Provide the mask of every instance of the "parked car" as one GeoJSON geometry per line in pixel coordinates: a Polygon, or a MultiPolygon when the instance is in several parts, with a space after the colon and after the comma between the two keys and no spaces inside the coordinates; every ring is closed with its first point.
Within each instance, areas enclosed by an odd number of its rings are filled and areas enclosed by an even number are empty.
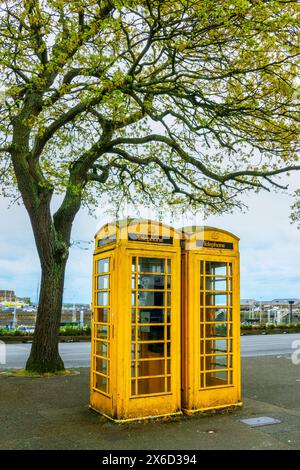
{"type": "Polygon", "coordinates": [[[17,329],[24,332],[29,333],[34,333],[35,329],[35,327],[33,326],[22,326],[22,325],[17,328],[17,329]]]}

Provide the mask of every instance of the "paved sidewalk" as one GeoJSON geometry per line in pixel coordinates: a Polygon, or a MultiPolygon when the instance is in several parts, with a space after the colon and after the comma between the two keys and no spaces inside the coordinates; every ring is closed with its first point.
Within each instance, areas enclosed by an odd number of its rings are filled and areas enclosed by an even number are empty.
{"type": "Polygon", "coordinates": [[[108,450],[143,449],[193,450],[212,449],[300,449],[300,366],[293,365],[289,356],[269,357],[247,358],[243,359],[243,408],[230,412],[208,416],[199,415],[178,417],[159,421],[143,421],[117,425],[89,410],[88,406],[89,394],[89,372],[87,368],[80,369],[80,375],[52,378],[0,377],[0,449],[103,449],[108,450]],[[245,417],[267,416],[279,419],[282,423],[252,429],[239,421],[245,417]]]}

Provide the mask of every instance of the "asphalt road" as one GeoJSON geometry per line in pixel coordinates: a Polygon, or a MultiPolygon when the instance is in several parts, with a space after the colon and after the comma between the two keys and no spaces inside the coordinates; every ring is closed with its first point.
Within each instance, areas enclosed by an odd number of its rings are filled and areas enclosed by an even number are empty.
{"type": "Polygon", "coordinates": [[[241,336],[241,351],[243,357],[253,357],[260,356],[279,355],[292,354],[295,350],[295,348],[299,349],[300,348],[300,333],[298,334],[284,334],[262,335],[257,335],[241,336]],[[298,344],[293,343],[296,341],[299,342],[298,344]]]}
{"type": "MultiPolygon", "coordinates": [[[[242,356],[246,357],[287,355],[300,348],[300,333],[298,334],[282,334],[249,336],[241,337],[241,346],[242,356]],[[298,345],[293,346],[293,341],[299,341],[298,345]]],[[[77,343],[61,343],[59,348],[66,367],[88,367],[90,363],[90,342],[79,342],[77,343]]],[[[29,354],[31,346],[30,344],[7,344],[5,348],[6,362],[4,363],[1,352],[4,348],[0,343],[0,369],[17,368],[24,368],[26,360],[29,354]]]]}

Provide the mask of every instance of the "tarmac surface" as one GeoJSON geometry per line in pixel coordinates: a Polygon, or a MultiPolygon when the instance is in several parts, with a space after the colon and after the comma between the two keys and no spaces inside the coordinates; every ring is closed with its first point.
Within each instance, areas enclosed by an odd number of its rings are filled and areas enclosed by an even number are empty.
{"type": "MultiPolygon", "coordinates": [[[[241,336],[241,353],[242,357],[264,356],[269,355],[292,354],[294,345],[298,342],[297,345],[300,345],[300,333],[292,334],[287,334],[261,335],[241,336]]],[[[90,341],[85,342],[63,343],[59,343],[59,350],[66,368],[90,367],[90,341]]],[[[15,368],[24,368],[31,349],[31,344],[16,343],[12,344],[6,344],[6,364],[1,364],[1,353],[0,356],[0,369],[15,368]]]]}
{"type": "Polygon", "coordinates": [[[10,377],[0,376],[0,450],[19,449],[45,449],[49,450],[76,449],[113,450],[202,450],[231,449],[264,450],[291,450],[300,449],[300,365],[293,364],[290,355],[281,356],[249,357],[243,359],[243,407],[230,412],[225,412],[208,415],[198,414],[190,417],[184,416],[159,420],[140,421],[123,424],[116,424],[89,410],[89,368],[81,368],[79,375],[49,378],[10,377]],[[241,419],[266,416],[280,420],[280,423],[252,428],[241,422],[241,419]]]}

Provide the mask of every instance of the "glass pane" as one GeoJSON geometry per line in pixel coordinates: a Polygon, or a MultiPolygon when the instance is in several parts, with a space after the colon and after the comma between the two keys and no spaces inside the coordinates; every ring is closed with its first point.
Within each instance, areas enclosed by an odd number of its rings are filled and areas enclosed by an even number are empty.
{"type": "Polygon", "coordinates": [[[215,377],[220,380],[222,380],[226,382],[227,382],[228,371],[227,373],[227,371],[223,371],[221,372],[217,372],[215,373],[215,377]]]}
{"type": "Polygon", "coordinates": [[[136,257],[132,257],[132,272],[135,272],[136,270],[136,257]]]}
{"type": "Polygon", "coordinates": [[[136,294],[134,291],[131,295],[131,305],[134,306],[136,305],[136,294]]]}
{"type": "Polygon", "coordinates": [[[131,382],[131,395],[136,395],[136,387],[135,389],[136,382],[137,381],[133,380],[131,382]]]}
{"type": "Polygon", "coordinates": [[[204,388],[205,387],[204,380],[205,374],[201,373],[203,374],[200,374],[200,388],[204,388]]]}
{"type": "Polygon", "coordinates": [[[137,344],[137,359],[149,358],[158,357],[164,357],[164,343],[151,343],[149,344],[137,344]]]}
{"type": "Polygon", "coordinates": [[[204,271],[204,261],[200,261],[200,275],[203,275],[204,271]]]}
{"type": "MultiPolygon", "coordinates": [[[[227,356],[209,356],[211,357],[206,357],[206,368],[207,370],[220,369],[224,369],[228,368],[227,361],[227,356]]],[[[206,354],[210,353],[207,350],[206,354]]]]}
{"type": "Polygon", "coordinates": [[[171,319],[171,309],[169,308],[168,307],[167,312],[166,319],[167,323],[170,323],[171,319]]]}
{"type": "Polygon", "coordinates": [[[101,356],[107,357],[109,354],[109,344],[105,342],[101,341],[96,341],[95,348],[95,354],[101,356]]]}
{"type": "Polygon", "coordinates": [[[211,275],[226,275],[226,268],[227,266],[226,262],[208,262],[207,260],[206,265],[206,274],[211,275]]]}
{"type": "Polygon", "coordinates": [[[130,310],[132,311],[132,315],[131,319],[132,323],[135,323],[136,321],[136,310],[137,309],[133,308],[130,310]]]}
{"type": "Polygon", "coordinates": [[[224,372],[217,372],[207,373],[206,376],[206,387],[210,387],[223,385],[227,385],[228,383],[228,372],[226,371],[222,371],[224,372]]]}
{"type": "Polygon", "coordinates": [[[138,340],[141,341],[160,340],[164,340],[164,326],[152,326],[148,325],[150,326],[146,326],[138,327],[137,330],[138,340]]]}
{"type": "Polygon", "coordinates": [[[138,312],[138,322],[141,323],[164,323],[164,309],[139,309],[138,312]]]}
{"type": "Polygon", "coordinates": [[[170,274],[171,272],[171,261],[169,258],[167,261],[167,273],[170,274]]]}
{"type": "Polygon", "coordinates": [[[132,289],[136,289],[136,276],[134,275],[132,275],[131,282],[131,287],[132,289]]]}
{"type": "Polygon", "coordinates": [[[215,322],[229,321],[229,316],[228,309],[224,308],[206,308],[205,311],[205,321],[217,321],[215,322]]]}
{"type": "MultiPolygon", "coordinates": [[[[205,310],[204,308],[200,308],[200,322],[204,322],[205,316],[205,310]]],[[[203,335],[201,334],[200,336],[202,337],[203,335]]]]}
{"type": "Polygon", "coordinates": [[[227,290],[227,287],[226,278],[209,278],[209,276],[206,280],[206,290],[210,290],[225,291],[227,290]]]}
{"type": "Polygon", "coordinates": [[[133,327],[131,329],[131,341],[136,341],[136,329],[137,328],[133,327]]]}
{"type": "Polygon", "coordinates": [[[171,276],[167,276],[166,278],[167,282],[166,288],[169,289],[171,288],[171,276]]]}
{"type": "Polygon", "coordinates": [[[100,376],[96,374],[94,375],[95,379],[95,388],[106,393],[108,393],[108,379],[105,377],[100,376]]]}
{"type": "Polygon", "coordinates": [[[219,305],[226,306],[227,304],[227,298],[226,294],[206,294],[206,305],[214,305],[218,306],[219,305]]]}
{"type": "Polygon", "coordinates": [[[226,337],[228,332],[228,336],[231,336],[231,329],[230,325],[224,324],[211,324],[205,326],[205,333],[206,337],[226,337]]]}
{"type": "Polygon", "coordinates": [[[167,306],[170,307],[171,305],[171,292],[167,292],[167,306]]]}
{"type": "Polygon", "coordinates": [[[141,306],[164,306],[164,292],[139,292],[138,295],[138,305],[141,306]]]}
{"type": "Polygon", "coordinates": [[[163,376],[162,378],[158,378],[142,379],[138,380],[138,393],[139,395],[146,394],[159,393],[163,393],[165,390],[165,380],[163,376]]]}
{"type": "Polygon", "coordinates": [[[229,291],[231,287],[231,280],[228,278],[223,278],[207,277],[206,280],[206,285],[205,287],[207,291],[218,291],[225,292],[227,289],[227,284],[228,286],[229,291]]]}
{"type": "Polygon", "coordinates": [[[97,358],[96,356],[96,371],[101,373],[105,375],[109,375],[108,365],[108,361],[105,359],[97,358]]]}
{"type": "Polygon", "coordinates": [[[139,272],[160,273],[164,273],[164,267],[165,261],[164,259],[150,258],[139,258],[138,263],[138,270],[139,272]]]}
{"type": "Polygon", "coordinates": [[[141,289],[148,289],[152,290],[155,289],[159,289],[163,290],[164,288],[164,276],[162,275],[139,275],[138,278],[138,288],[141,289]]]}
{"type": "Polygon", "coordinates": [[[171,330],[171,326],[167,326],[166,329],[166,339],[169,340],[171,339],[170,334],[171,330]]]}
{"type": "Polygon", "coordinates": [[[109,293],[107,292],[98,292],[97,295],[97,305],[101,306],[105,306],[109,305],[109,293]]]}
{"type": "Polygon", "coordinates": [[[135,344],[131,343],[131,359],[134,359],[135,357],[135,344]]]}
{"type": "Polygon", "coordinates": [[[97,271],[98,275],[100,273],[109,272],[109,258],[104,258],[106,259],[102,259],[98,260],[97,265],[97,271]]]}
{"type": "Polygon", "coordinates": [[[105,308],[97,308],[96,311],[96,322],[109,322],[109,309],[105,308]]]}
{"type": "Polygon", "coordinates": [[[141,361],[134,363],[133,361],[132,366],[132,377],[136,376],[137,373],[137,377],[153,376],[160,375],[165,375],[165,361],[163,360],[151,360],[149,361],[141,361]],[[136,367],[134,367],[134,364],[136,364],[136,367]]]}
{"type": "MultiPolygon", "coordinates": [[[[205,290],[208,291],[214,290],[214,278],[206,277],[205,280],[205,290]]],[[[204,291],[204,287],[203,285],[203,289],[204,291]]]]}
{"type": "Polygon", "coordinates": [[[109,287],[109,276],[107,275],[102,275],[98,277],[98,289],[108,289],[109,287]]]}
{"type": "Polygon", "coordinates": [[[105,325],[97,325],[96,330],[96,337],[97,337],[101,339],[107,339],[109,335],[109,327],[105,325]]]}
{"type": "Polygon", "coordinates": [[[217,340],[210,340],[206,342],[206,352],[209,353],[225,352],[229,352],[230,350],[230,342],[226,342],[228,341],[224,339],[224,340],[219,339],[217,340]]]}

